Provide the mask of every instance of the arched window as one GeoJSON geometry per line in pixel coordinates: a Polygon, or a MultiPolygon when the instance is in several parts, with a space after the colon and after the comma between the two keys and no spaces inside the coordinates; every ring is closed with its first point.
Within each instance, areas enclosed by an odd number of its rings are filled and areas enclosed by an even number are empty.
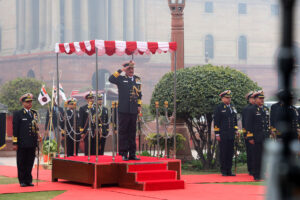
{"type": "Polygon", "coordinates": [[[240,36],[238,40],[238,56],[239,60],[247,60],[247,40],[246,36],[240,36]]]}
{"type": "Polygon", "coordinates": [[[212,35],[207,35],[205,38],[205,58],[208,59],[213,59],[214,57],[214,40],[212,35]]]}
{"type": "Polygon", "coordinates": [[[30,78],[35,78],[35,74],[33,70],[31,68],[27,73],[27,77],[30,78]]]}
{"type": "MultiPolygon", "coordinates": [[[[110,72],[108,70],[104,69],[99,69],[98,72],[98,90],[102,90],[106,88],[107,85],[109,84],[108,79],[110,75],[110,72]]],[[[94,72],[92,78],[92,86],[95,91],[96,88],[96,72],[94,72]]]]}

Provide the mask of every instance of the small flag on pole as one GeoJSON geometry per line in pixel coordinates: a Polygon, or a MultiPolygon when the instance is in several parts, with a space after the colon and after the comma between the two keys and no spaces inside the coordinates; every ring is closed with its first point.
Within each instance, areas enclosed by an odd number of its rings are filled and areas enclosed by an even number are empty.
{"type": "Polygon", "coordinates": [[[51,99],[46,91],[44,84],[41,89],[41,91],[39,95],[38,100],[42,106],[43,106],[51,101],[51,99]]]}
{"type": "MultiPolygon", "coordinates": [[[[59,84],[59,94],[62,98],[65,102],[67,99],[64,91],[61,84],[59,84]]],[[[56,87],[53,86],[54,92],[56,96],[56,87]]]]}
{"type": "Polygon", "coordinates": [[[60,95],[65,102],[67,99],[64,91],[61,84],[59,84],[59,89],[60,95]]]}

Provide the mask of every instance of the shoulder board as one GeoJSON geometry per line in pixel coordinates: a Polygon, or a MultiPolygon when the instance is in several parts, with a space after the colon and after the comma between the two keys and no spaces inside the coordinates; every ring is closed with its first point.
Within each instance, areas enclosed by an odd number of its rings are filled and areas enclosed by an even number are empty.
{"type": "Polygon", "coordinates": [[[139,76],[135,75],[133,76],[137,79],[141,79],[139,76]]]}
{"type": "Polygon", "coordinates": [[[37,113],[37,111],[33,109],[30,110],[37,113]]]}

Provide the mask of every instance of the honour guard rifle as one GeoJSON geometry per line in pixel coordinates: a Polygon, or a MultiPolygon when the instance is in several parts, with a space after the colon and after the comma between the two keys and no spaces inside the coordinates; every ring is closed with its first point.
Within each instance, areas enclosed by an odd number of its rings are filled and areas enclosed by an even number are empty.
{"type": "Polygon", "coordinates": [[[164,102],[165,116],[166,121],[165,124],[165,158],[167,158],[168,150],[168,146],[167,142],[168,142],[167,126],[169,125],[168,112],[168,101],[166,101],[164,102]]]}
{"type": "Polygon", "coordinates": [[[159,118],[158,120],[159,114],[159,102],[157,101],[155,102],[156,114],[156,128],[157,136],[156,134],[157,144],[157,158],[159,158],[159,138],[160,140],[159,133],[159,118]]]}
{"type": "Polygon", "coordinates": [[[116,102],[114,101],[112,101],[112,159],[114,163],[115,159],[115,126],[116,128],[115,115],[116,113],[115,112],[116,102]]]}
{"type": "Polygon", "coordinates": [[[91,143],[91,138],[92,126],[91,122],[92,124],[92,116],[91,109],[93,105],[92,102],[89,102],[88,107],[88,124],[89,122],[88,126],[89,124],[88,131],[88,161],[90,161],[91,149],[90,151],[91,143]]]}

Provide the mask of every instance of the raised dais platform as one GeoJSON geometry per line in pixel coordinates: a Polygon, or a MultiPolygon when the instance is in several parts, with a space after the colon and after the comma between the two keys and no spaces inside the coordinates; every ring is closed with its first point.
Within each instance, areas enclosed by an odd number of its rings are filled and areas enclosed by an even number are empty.
{"type": "Polygon", "coordinates": [[[151,191],[155,190],[184,189],[185,185],[183,180],[180,180],[181,176],[181,161],[176,159],[170,159],[150,157],[141,156],[141,161],[122,161],[122,156],[116,156],[114,161],[112,160],[112,156],[98,156],[98,162],[96,162],[96,156],[91,156],[89,162],[87,156],[73,156],[75,157],[59,158],[53,158],[52,175],[52,181],[58,181],[58,179],[62,179],[80,183],[91,184],[95,189],[105,185],[115,185],[126,188],[151,191]]]}

